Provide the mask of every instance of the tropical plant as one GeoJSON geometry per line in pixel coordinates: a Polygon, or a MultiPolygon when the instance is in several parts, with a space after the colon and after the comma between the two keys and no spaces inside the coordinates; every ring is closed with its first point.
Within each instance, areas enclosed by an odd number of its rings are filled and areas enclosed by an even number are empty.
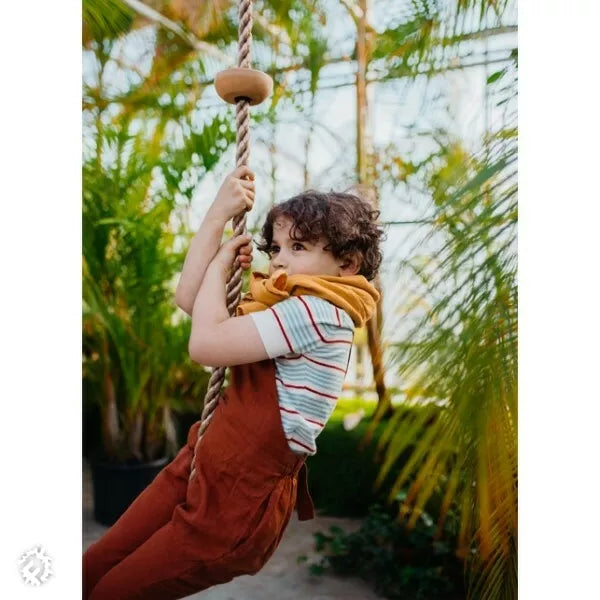
{"type": "Polygon", "coordinates": [[[173,279],[183,264],[183,253],[175,250],[177,235],[185,235],[173,228],[172,219],[176,199],[191,195],[198,179],[212,168],[233,139],[231,128],[221,118],[217,117],[200,129],[189,128],[188,135],[178,147],[149,142],[145,131],[133,133],[119,121],[115,124],[105,123],[96,134],[98,154],[92,154],[83,164],[83,265],[84,327],[89,335],[87,342],[92,354],[100,359],[94,373],[102,388],[102,413],[104,450],[109,457],[122,460],[130,456],[139,460],[172,451],[177,447],[170,415],[169,395],[173,393],[173,377],[189,359],[186,340],[189,335],[189,322],[173,323],[177,309],[174,303],[173,279]]]}
{"type": "MultiPolygon", "coordinates": [[[[512,52],[513,60],[488,76],[486,93],[496,107],[506,107],[497,129],[487,131],[480,150],[472,154],[460,141],[446,132],[435,132],[436,149],[419,162],[397,155],[379,165],[404,186],[412,185],[432,199],[420,224],[422,233],[409,258],[401,263],[401,273],[410,273],[411,284],[400,299],[405,319],[416,323],[402,341],[393,343],[393,362],[406,380],[405,403],[397,408],[378,444],[383,463],[378,481],[380,485],[401,454],[413,445],[410,455],[388,493],[390,502],[405,485],[409,488],[398,515],[413,527],[434,496],[442,496],[438,532],[440,536],[447,512],[455,508],[459,517],[458,552],[469,568],[469,598],[516,598],[517,514],[517,309],[516,248],[517,205],[516,161],[516,85],[517,51],[512,52]],[[413,403],[432,410],[424,410],[420,419],[407,419],[408,409],[413,403]]],[[[420,53],[419,68],[426,61],[420,53]]],[[[444,47],[446,40],[436,40],[444,47]]]]}
{"type": "Polygon", "coordinates": [[[116,133],[118,166],[108,169],[99,168],[96,160],[87,160],[83,166],[83,274],[84,376],[96,381],[101,391],[97,398],[101,402],[104,456],[113,460],[150,460],[171,451],[175,445],[166,388],[176,365],[185,359],[185,346],[178,346],[181,336],[170,322],[174,309],[168,282],[180,264],[181,256],[171,250],[172,240],[163,232],[171,210],[165,197],[151,203],[147,198],[153,168],[145,161],[139,143],[116,133]],[[127,157],[123,158],[128,142],[133,142],[127,157]]]}
{"type": "MultiPolygon", "coordinates": [[[[460,555],[474,566],[471,597],[513,598],[516,580],[517,486],[517,304],[515,242],[516,213],[515,155],[506,150],[484,162],[471,159],[457,148],[447,147],[442,165],[432,171],[430,181],[434,197],[436,232],[445,235],[440,249],[406,262],[406,268],[411,268],[421,283],[420,299],[425,298],[430,306],[404,341],[394,344],[394,360],[407,380],[406,403],[397,409],[379,448],[386,451],[379,482],[405,449],[415,442],[411,457],[390,490],[390,498],[410,480],[411,484],[402,512],[413,525],[434,493],[444,490],[440,527],[453,502],[459,507],[461,526],[458,538],[460,555]],[[439,416],[427,424],[428,411],[423,411],[423,420],[406,420],[406,411],[412,402],[426,405],[439,416]],[[467,178],[459,177],[450,164],[459,155],[460,170],[469,170],[467,178]],[[477,541],[476,552],[471,554],[472,541],[477,541]],[[439,403],[445,409],[437,413],[439,403]]],[[[422,304],[412,301],[407,304],[406,313],[421,311],[422,304]]]]}
{"type": "MultiPolygon", "coordinates": [[[[181,394],[188,390],[199,413],[207,374],[191,365],[187,350],[190,322],[177,318],[172,280],[183,264],[182,241],[190,238],[190,232],[177,227],[176,206],[189,202],[198,181],[211,170],[235,139],[230,120],[219,115],[201,119],[192,113],[202,88],[196,87],[190,95],[188,82],[194,68],[202,68],[203,62],[189,36],[174,35],[175,24],[154,30],[155,40],[140,45],[154,52],[149,67],[145,70],[123,59],[125,49],[139,29],[148,29],[148,15],[135,12],[142,4],[115,0],[84,0],[84,55],[87,62],[83,91],[84,109],[83,214],[84,377],[95,382],[98,392],[94,399],[101,406],[103,456],[115,460],[148,460],[177,451],[176,433],[171,412],[174,405],[190,407],[181,394]]],[[[208,56],[221,56],[210,44],[197,43],[208,56]]]]}

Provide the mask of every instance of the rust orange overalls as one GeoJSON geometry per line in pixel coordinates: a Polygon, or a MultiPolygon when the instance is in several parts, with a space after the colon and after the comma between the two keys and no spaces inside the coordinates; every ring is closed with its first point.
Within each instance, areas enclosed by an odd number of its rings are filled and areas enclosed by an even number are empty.
{"type": "Polygon", "coordinates": [[[196,457],[197,476],[189,483],[190,465],[200,423],[196,423],[189,429],[187,443],[101,539],[89,547],[83,556],[83,598],[93,600],[168,600],[181,598],[238,576],[258,572],[275,551],[296,506],[299,520],[313,519],[314,509],[307,485],[306,455],[298,455],[289,448],[282,426],[275,380],[275,364],[273,358],[231,368],[231,383],[223,392],[212,419],[199,445],[196,457]]]}

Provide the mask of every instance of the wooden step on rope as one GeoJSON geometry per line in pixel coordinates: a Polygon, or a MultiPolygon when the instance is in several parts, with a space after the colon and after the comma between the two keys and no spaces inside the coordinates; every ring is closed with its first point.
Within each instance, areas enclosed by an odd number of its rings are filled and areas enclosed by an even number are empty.
{"type": "MultiPolygon", "coordinates": [[[[272,93],[273,81],[266,73],[251,69],[252,13],[252,0],[241,0],[239,6],[238,47],[238,67],[228,69],[217,74],[215,81],[215,87],[219,96],[227,102],[236,105],[236,167],[248,165],[250,148],[250,117],[249,106],[254,106],[262,102],[272,93]]],[[[196,456],[200,441],[210,422],[220,396],[220,392],[225,376],[225,367],[216,367],[212,371],[204,401],[204,406],[197,438],[191,463],[190,482],[194,477],[196,456]]],[[[236,256],[230,277],[226,285],[226,301],[229,314],[234,316],[241,297],[242,279],[242,269],[236,256]]],[[[232,219],[233,237],[246,233],[246,212],[245,210],[232,219]]]]}

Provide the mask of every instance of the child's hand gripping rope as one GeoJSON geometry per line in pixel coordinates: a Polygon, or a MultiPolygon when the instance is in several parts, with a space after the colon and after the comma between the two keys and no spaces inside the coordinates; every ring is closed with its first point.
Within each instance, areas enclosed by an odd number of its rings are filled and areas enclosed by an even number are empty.
{"type": "Polygon", "coordinates": [[[243,234],[234,237],[222,244],[212,261],[211,266],[221,269],[228,275],[236,259],[239,255],[239,262],[242,268],[246,269],[250,268],[252,260],[252,236],[249,234],[243,234]]]}
{"type": "Polygon", "coordinates": [[[240,166],[226,176],[209,210],[209,215],[221,223],[226,223],[244,210],[251,211],[254,201],[255,194],[254,173],[246,166],[240,166]]]}

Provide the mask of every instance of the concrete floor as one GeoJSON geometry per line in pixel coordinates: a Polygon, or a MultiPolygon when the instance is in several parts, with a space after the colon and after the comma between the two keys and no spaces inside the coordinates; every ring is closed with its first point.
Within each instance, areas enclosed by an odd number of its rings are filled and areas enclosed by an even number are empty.
{"type": "MultiPolygon", "coordinates": [[[[242,576],[230,582],[187,597],[188,600],[344,600],[382,600],[367,583],[358,578],[339,578],[329,574],[318,576],[310,575],[306,564],[297,564],[297,556],[306,555],[310,562],[316,562],[318,554],[314,552],[314,542],[313,533],[319,531],[328,532],[330,525],[337,525],[348,531],[356,531],[360,525],[360,520],[316,516],[314,520],[299,522],[295,513],[275,553],[259,573],[253,576],[242,576]]],[[[84,459],[83,484],[83,549],[101,537],[108,528],[95,522],[93,518],[93,502],[90,470],[84,459]]]]}

